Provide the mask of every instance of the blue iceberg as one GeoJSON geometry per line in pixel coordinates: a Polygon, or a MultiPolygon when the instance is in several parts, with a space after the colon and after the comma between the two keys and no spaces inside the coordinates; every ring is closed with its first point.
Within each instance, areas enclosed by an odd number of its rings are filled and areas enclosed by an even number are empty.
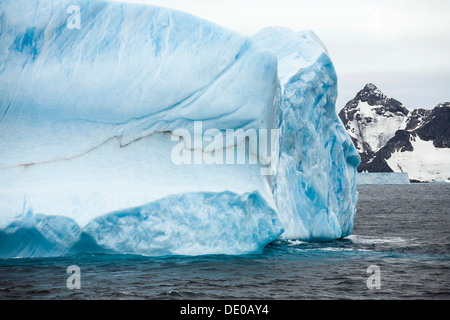
{"type": "Polygon", "coordinates": [[[337,79],[335,71],[326,49],[318,37],[311,31],[297,33],[285,28],[266,28],[253,37],[259,45],[269,49],[277,55],[281,98],[277,110],[280,115],[280,149],[278,174],[273,185],[273,193],[279,214],[285,228],[282,238],[310,241],[329,241],[348,236],[352,232],[357,200],[356,183],[356,169],[360,162],[360,157],[335,110],[335,104],[337,97],[337,79]]]}
{"type": "Polygon", "coordinates": [[[141,254],[154,256],[259,253],[269,243],[279,238],[309,241],[329,241],[349,235],[352,231],[357,199],[355,177],[360,158],[335,111],[337,91],[335,70],[325,48],[315,33],[269,28],[250,38],[183,12],[149,5],[85,0],[74,6],[71,1],[11,1],[0,3],[0,258],[54,256],[85,251],[141,254]],[[252,138],[254,133],[270,136],[270,148],[252,138]],[[174,161],[174,155],[181,155],[182,161],[174,161]]]}

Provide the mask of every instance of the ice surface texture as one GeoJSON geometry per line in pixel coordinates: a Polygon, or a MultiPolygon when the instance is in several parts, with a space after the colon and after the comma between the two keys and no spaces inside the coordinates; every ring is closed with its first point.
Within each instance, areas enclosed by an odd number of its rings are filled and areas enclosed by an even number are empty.
{"type": "Polygon", "coordinates": [[[40,214],[35,215],[31,213],[23,219],[12,223],[0,232],[0,249],[3,257],[18,257],[59,255],[82,252],[101,252],[139,254],[153,256],[213,254],[218,253],[227,254],[245,254],[251,252],[261,252],[265,244],[280,235],[282,228],[274,211],[259,193],[237,195],[230,192],[216,193],[202,192],[168,196],[160,200],[141,206],[107,214],[94,218],[83,229],[72,219],[61,216],[47,216],[40,214]]]}
{"type": "MultiPolygon", "coordinates": [[[[316,241],[332,240],[350,234],[356,207],[355,175],[359,157],[335,112],[336,75],[325,48],[312,32],[296,33],[283,29],[266,29],[252,39],[182,12],[147,5],[97,1],[77,1],[80,11],[80,29],[68,28],[71,1],[1,1],[0,9],[0,257],[35,256],[51,256],[83,251],[100,251],[154,255],[239,254],[261,252],[265,245],[280,237],[316,241]],[[203,130],[252,129],[280,129],[279,158],[273,176],[261,176],[260,164],[175,164],[171,159],[171,151],[178,142],[172,141],[171,133],[179,128],[193,131],[195,121],[202,121],[203,130]]],[[[235,148],[239,141],[228,141],[225,147],[235,148]]]]}
{"type": "Polygon", "coordinates": [[[354,216],[356,212],[357,195],[355,182],[356,169],[360,162],[360,158],[353,144],[335,110],[335,103],[337,96],[337,77],[332,63],[324,46],[312,31],[297,33],[283,28],[271,28],[263,30],[253,38],[262,46],[268,48],[278,55],[282,98],[278,109],[281,115],[280,163],[274,186],[274,195],[280,217],[286,229],[282,237],[300,239],[311,241],[328,241],[347,236],[352,233],[354,216]]]}

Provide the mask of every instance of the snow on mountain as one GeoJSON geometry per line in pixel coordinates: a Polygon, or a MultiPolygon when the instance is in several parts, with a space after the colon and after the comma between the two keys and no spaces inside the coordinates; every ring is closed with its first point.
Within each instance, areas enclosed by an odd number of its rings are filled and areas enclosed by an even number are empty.
{"type": "Polygon", "coordinates": [[[406,128],[408,117],[411,112],[396,100],[388,98],[377,88],[372,84],[367,84],[341,111],[339,115],[344,122],[346,128],[352,138],[359,153],[371,156],[387,143],[395,134],[397,130],[406,128]]]}
{"type": "Polygon", "coordinates": [[[361,163],[358,168],[358,172],[408,172],[410,180],[417,181],[450,180],[450,103],[441,103],[431,110],[423,109],[408,109],[399,101],[386,97],[374,84],[368,84],[342,109],[339,114],[361,157],[361,163]]]}
{"type": "Polygon", "coordinates": [[[420,136],[410,135],[411,150],[402,151],[397,148],[386,161],[390,168],[395,172],[408,172],[409,176],[411,180],[422,181],[445,180],[450,180],[450,148],[436,148],[431,140],[430,141],[422,140],[420,136]]]}

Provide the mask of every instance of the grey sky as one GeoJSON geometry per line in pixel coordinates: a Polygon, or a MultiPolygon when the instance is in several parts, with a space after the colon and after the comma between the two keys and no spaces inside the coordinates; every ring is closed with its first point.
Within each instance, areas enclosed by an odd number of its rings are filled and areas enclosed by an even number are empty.
{"type": "Polygon", "coordinates": [[[440,102],[450,101],[450,0],[374,0],[370,1],[344,0],[193,0],[133,0],[133,2],[145,2],[186,11],[226,27],[248,35],[253,35],[266,26],[285,26],[297,31],[309,29],[315,31],[325,44],[334,63],[339,79],[339,95],[336,109],[341,109],[366,83],[372,82],[388,95],[399,100],[411,108],[431,108],[440,102]]]}

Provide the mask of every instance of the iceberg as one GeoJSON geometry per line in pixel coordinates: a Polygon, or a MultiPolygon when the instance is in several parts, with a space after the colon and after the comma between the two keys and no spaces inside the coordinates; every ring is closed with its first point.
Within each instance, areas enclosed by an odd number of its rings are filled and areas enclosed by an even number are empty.
{"type": "Polygon", "coordinates": [[[366,173],[357,173],[357,180],[356,178],[357,185],[409,185],[410,183],[409,174],[406,172],[397,172],[399,173],[391,172],[366,173]]]}
{"type": "Polygon", "coordinates": [[[0,232],[0,250],[3,257],[56,256],[68,253],[92,252],[123,253],[153,256],[210,254],[245,254],[251,252],[261,252],[266,243],[271,241],[281,233],[282,227],[277,218],[276,213],[259,193],[248,193],[240,195],[230,192],[215,193],[201,192],[169,196],[142,206],[109,213],[95,218],[82,228],[72,219],[62,216],[49,216],[41,214],[34,214],[30,210],[24,219],[13,222],[0,232]]]}
{"type": "Polygon", "coordinates": [[[0,258],[54,256],[86,251],[139,254],[155,256],[168,255],[232,254],[259,253],[269,243],[279,238],[309,241],[329,241],[349,235],[352,230],[357,198],[355,177],[359,156],[335,111],[337,75],[324,46],[314,33],[268,28],[251,38],[183,12],[149,5],[100,1],[37,1],[11,0],[0,3],[0,258]],[[268,146],[261,143],[270,134],[268,146]],[[253,132],[261,139],[255,142],[253,132]]]}
{"type": "Polygon", "coordinates": [[[281,98],[278,107],[280,122],[280,144],[279,167],[274,183],[273,193],[279,214],[285,228],[282,238],[310,241],[329,241],[348,236],[352,233],[357,200],[356,183],[356,169],[361,159],[335,110],[335,104],[337,97],[337,77],[332,63],[325,47],[318,37],[311,31],[297,33],[285,28],[266,28],[253,37],[257,43],[275,53],[278,59],[281,98]]]}

